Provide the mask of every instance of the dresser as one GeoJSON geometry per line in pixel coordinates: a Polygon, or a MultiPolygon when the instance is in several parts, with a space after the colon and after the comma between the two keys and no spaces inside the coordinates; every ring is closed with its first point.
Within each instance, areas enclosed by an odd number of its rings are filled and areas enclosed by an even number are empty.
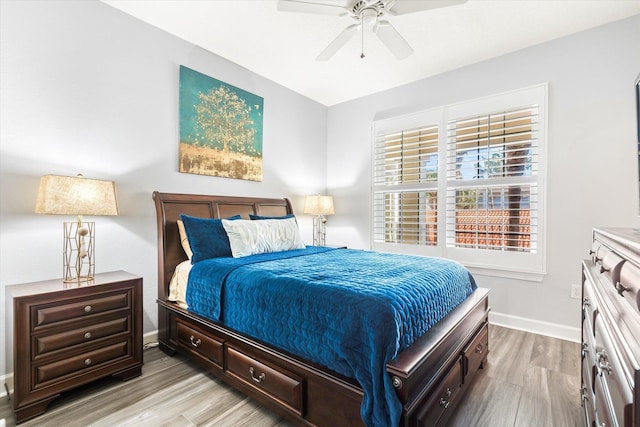
{"type": "Polygon", "coordinates": [[[582,403],[586,426],[615,426],[636,427],[640,425],[640,230],[604,228],[594,230],[590,252],[590,258],[583,261],[582,270],[582,383],[582,403]]]}
{"type": "Polygon", "coordinates": [[[12,319],[13,329],[7,327],[7,372],[13,372],[13,390],[11,401],[18,423],[42,414],[50,403],[63,392],[106,376],[115,376],[125,380],[140,375],[143,361],[142,350],[142,278],[123,271],[96,274],[94,281],[74,283],[64,283],[62,279],[6,286],[6,307],[7,319],[12,319]]]}

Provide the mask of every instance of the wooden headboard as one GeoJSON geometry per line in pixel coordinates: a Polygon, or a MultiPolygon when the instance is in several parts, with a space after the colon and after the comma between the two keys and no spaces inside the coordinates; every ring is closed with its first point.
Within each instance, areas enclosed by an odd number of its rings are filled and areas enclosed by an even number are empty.
{"type": "Polygon", "coordinates": [[[244,218],[248,219],[250,214],[268,216],[281,216],[294,213],[292,207],[288,199],[259,198],[165,193],[155,191],[152,196],[155,202],[157,221],[158,243],[158,299],[166,301],[169,291],[169,283],[176,267],[179,263],[187,259],[181,244],[177,224],[180,214],[203,218],[224,218],[239,214],[244,218]]]}

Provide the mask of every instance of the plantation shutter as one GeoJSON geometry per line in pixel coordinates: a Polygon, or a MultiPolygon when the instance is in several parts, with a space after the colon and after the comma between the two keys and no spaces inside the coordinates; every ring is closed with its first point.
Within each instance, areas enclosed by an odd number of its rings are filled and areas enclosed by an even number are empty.
{"type": "Polygon", "coordinates": [[[491,113],[463,117],[449,120],[447,126],[447,153],[446,242],[448,247],[453,247],[530,252],[537,252],[539,212],[539,190],[538,186],[539,160],[539,107],[535,104],[491,113]]]}
{"type": "Polygon", "coordinates": [[[433,245],[437,244],[438,147],[439,143],[438,125],[434,124],[404,130],[384,131],[375,136],[373,158],[373,214],[374,218],[373,237],[375,242],[433,245]]]}

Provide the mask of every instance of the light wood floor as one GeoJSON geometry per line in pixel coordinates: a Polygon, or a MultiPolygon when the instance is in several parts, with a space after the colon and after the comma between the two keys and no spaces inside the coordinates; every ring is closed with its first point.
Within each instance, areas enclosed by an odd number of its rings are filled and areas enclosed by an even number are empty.
{"type": "MultiPolygon", "coordinates": [[[[53,402],[45,414],[20,425],[25,427],[40,426],[221,426],[226,427],[249,426],[263,427],[272,426],[290,427],[288,423],[180,357],[168,357],[156,348],[145,350],[143,375],[127,382],[111,379],[102,380],[67,394],[53,402]]],[[[499,327],[490,326],[490,351],[486,368],[480,372],[448,425],[463,427],[535,426],[572,427],[581,425],[579,362],[579,344],[499,327]]],[[[15,426],[15,421],[6,396],[0,399],[0,427],[15,426]]]]}

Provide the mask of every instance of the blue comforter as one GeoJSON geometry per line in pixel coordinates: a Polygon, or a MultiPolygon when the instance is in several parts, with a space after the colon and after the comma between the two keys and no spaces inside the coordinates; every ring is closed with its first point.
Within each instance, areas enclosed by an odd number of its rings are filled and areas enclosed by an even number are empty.
{"type": "Polygon", "coordinates": [[[386,364],[460,303],[476,288],[474,280],[464,267],[450,260],[354,250],[309,247],[301,250],[256,255],[240,258],[217,258],[198,262],[191,268],[186,298],[190,310],[277,347],[322,365],[340,374],[357,380],[365,391],[360,415],[368,426],[398,426],[402,409],[386,369],[386,364]]]}

